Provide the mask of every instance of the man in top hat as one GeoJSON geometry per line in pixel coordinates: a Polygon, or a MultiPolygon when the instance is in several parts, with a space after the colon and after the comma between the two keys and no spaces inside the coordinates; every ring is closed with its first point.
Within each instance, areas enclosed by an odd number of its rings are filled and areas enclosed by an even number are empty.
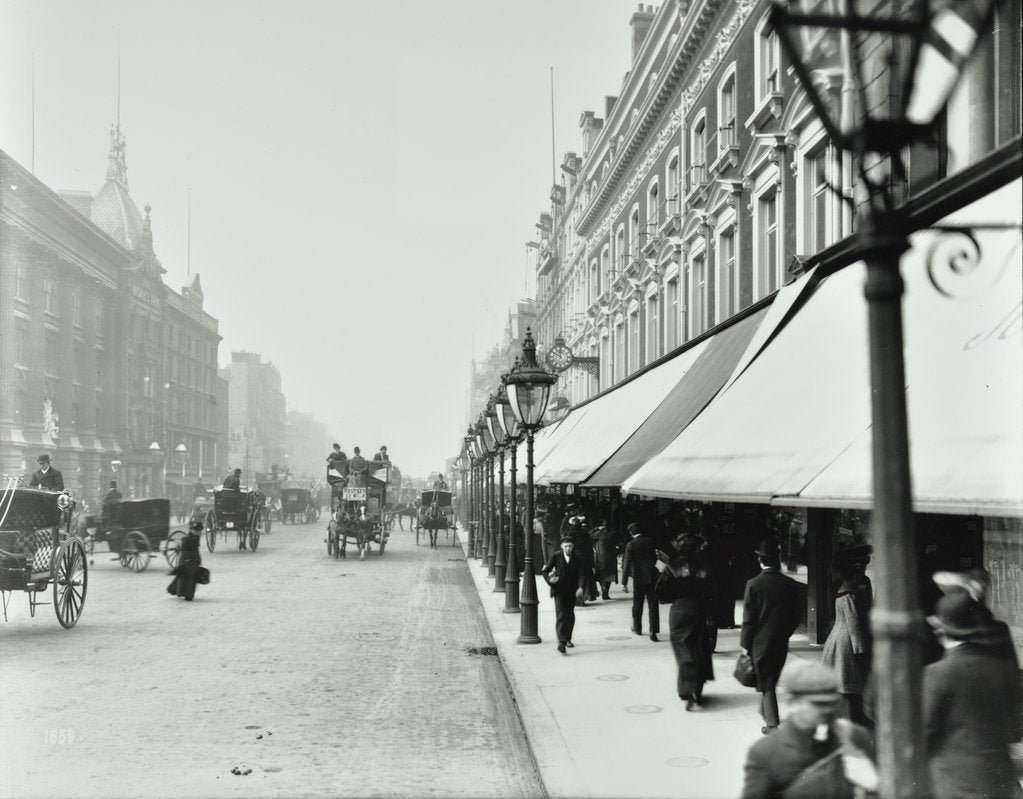
{"type": "Polygon", "coordinates": [[[965,591],[956,591],[940,597],[929,620],[945,650],[942,659],[925,667],[923,677],[925,741],[933,795],[939,799],[971,799],[983,797],[1023,797],[1011,758],[1010,744],[1019,741],[1018,721],[1021,711],[1021,690],[1015,658],[1007,659],[992,642],[992,632],[997,624],[986,607],[965,591]]]}
{"type": "Polygon", "coordinates": [[[33,474],[29,483],[30,487],[34,487],[46,490],[55,491],[63,491],[65,486],[61,472],[56,469],[51,467],[51,460],[49,455],[44,453],[38,456],[37,463],[39,467],[33,474]]]}
{"type": "Polygon", "coordinates": [[[116,481],[112,479],[109,483],[109,488],[102,501],[101,517],[104,529],[110,529],[113,523],[113,507],[121,502],[123,498],[122,493],[118,490],[116,481]]]}
{"type": "Polygon", "coordinates": [[[781,573],[779,548],[774,538],[764,538],[755,549],[762,572],[746,583],[744,595],[744,611],[740,637],[740,647],[751,657],[756,677],[756,690],[762,694],[761,714],[765,722],[762,732],[766,734],[779,726],[779,715],[776,691],[777,683],[787,658],[789,639],[797,628],[801,618],[798,584],[781,573]]]}
{"type": "Polygon", "coordinates": [[[356,446],[353,451],[353,457],[348,461],[349,487],[365,487],[368,465],[366,460],[361,454],[360,448],[356,446]]]}
{"type": "Polygon", "coordinates": [[[374,456],[374,460],[383,463],[389,463],[390,461],[387,450],[387,446],[381,445],[378,451],[374,456]]]}
{"type": "Polygon", "coordinates": [[[223,488],[229,490],[240,491],[240,478],[242,471],[240,468],[235,468],[232,474],[230,474],[223,480],[223,488]]]}
{"type": "Polygon", "coordinates": [[[631,538],[624,551],[622,567],[623,579],[623,590],[627,589],[630,576],[633,580],[632,623],[632,632],[642,636],[643,604],[647,603],[649,619],[650,640],[656,642],[659,631],[659,605],[654,595],[657,573],[655,566],[657,560],[656,543],[652,536],[647,535],[638,522],[631,522],[626,529],[631,538]]]}
{"type": "Polygon", "coordinates": [[[566,534],[560,538],[560,551],[553,553],[541,572],[550,586],[550,594],[555,603],[556,617],[555,625],[558,642],[557,650],[562,654],[566,654],[566,647],[573,647],[572,637],[575,621],[576,592],[578,588],[580,576],[578,555],[573,554],[574,542],[572,535],[566,534]]]}
{"type": "Polygon", "coordinates": [[[872,747],[869,732],[845,719],[838,718],[841,701],[836,678],[832,670],[818,663],[797,659],[785,668],[780,684],[789,698],[789,714],[776,733],[756,742],[747,752],[742,799],[772,799],[776,797],[827,799],[851,799],[858,788],[864,791],[876,791],[879,780],[871,756],[872,747]]]}

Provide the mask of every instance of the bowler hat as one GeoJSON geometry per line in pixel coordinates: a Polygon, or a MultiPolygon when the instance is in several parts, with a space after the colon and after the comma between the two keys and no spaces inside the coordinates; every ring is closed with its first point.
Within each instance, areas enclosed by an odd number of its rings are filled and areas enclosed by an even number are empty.
{"type": "Polygon", "coordinates": [[[48,454],[43,453],[38,456],[37,461],[39,463],[49,463],[51,459],[48,454]]]}
{"type": "Polygon", "coordinates": [[[626,531],[630,533],[639,533],[641,530],[639,523],[635,522],[632,522],[627,525],[626,531]]]}
{"type": "Polygon", "coordinates": [[[755,549],[755,553],[763,557],[777,557],[779,554],[779,547],[777,541],[770,537],[765,537],[760,541],[755,549]]]}
{"type": "Polygon", "coordinates": [[[973,599],[967,592],[957,592],[942,596],[935,605],[935,613],[927,618],[928,623],[938,631],[953,637],[965,637],[980,632],[986,628],[985,607],[973,599]]]}
{"type": "Polygon", "coordinates": [[[576,516],[571,516],[568,521],[568,524],[572,525],[576,525],[580,524],[580,517],[576,516]]]}
{"type": "Polygon", "coordinates": [[[835,566],[850,565],[865,565],[869,563],[872,552],[872,546],[868,545],[856,546],[836,552],[833,558],[835,566]]]}
{"type": "Polygon", "coordinates": [[[706,540],[700,536],[693,534],[684,534],[677,542],[676,546],[682,553],[691,554],[699,551],[706,546],[706,540]]]}
{"type": "Polygon", "coordinates": [[[780,678],[779,684],[794,696],[800,696],[819,701],[833,701],[839,699],[838,682],[834,670],[820,663],[801,659],[793,659],[785,668],[780,678]]]}
{"type": "Polygon", "coordinates": [[[189,524],[189,530],[195,532],[201,532],[203,529],[203,524],[201,520],[197,519],[192,519],[189,524]]]}
{"type": "Polygon", "coordinates": [[[240,468],[236,468],[235,470],[234,468],[234,474],[239,475],[243,472],[242,471],[240,468]]]}
{"type": "Polygon", "coordinates": [[[568,535],[563,535],[560,539],[560,543],[566,543],[564,542],[574,543],[574,539],[572,536],[568,535]]]}
{"type": "Polygon", "coordinates": [[[109,487],[113,489],[117,487],[117,485],[116,480],[112,480],[110,481],[109,482],[109,487]]]}

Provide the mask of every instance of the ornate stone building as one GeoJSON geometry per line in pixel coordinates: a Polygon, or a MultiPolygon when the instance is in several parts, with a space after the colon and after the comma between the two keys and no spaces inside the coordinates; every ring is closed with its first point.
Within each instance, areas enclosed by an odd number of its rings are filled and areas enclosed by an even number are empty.
{"type": "Polygon", "coordinates": [[[229,414],[228,468],[241,468],[243,472],[242,483],[253,484],[255,475],[270,472],[273,464],[284,465],[286,430],[285,397],[281,389],[281,378],[276,366],[257,353],[239,351],[232,353],[232,362],[221,370],[221,375],[229,383],[229,414]]]}
{"type": "MultiPolygon", "coordinates": [[[[165,496],[167,470],[180,476],[182,455],[172,455],[177,445],[216,452],[215,418],[207,409],[213,398],[213,386],[201,389],[205,402],[190,402],[183,414],[176,414],[179,379],[173,375],[168,344],[171,329],[202,343],[194,358],[215,375],[219,339],[216,320],[204,312],[198,278],[180,295],[164,286],[162,266],[154,251],[149,206],[143,216],[129,194],[124,139],[117,127],[112,132],[106,180],[98,192],[54,192],[7,155],[0,151],[0,375],[0,471],[6,474],[30,472],[37,454],[49,451],[68,486],[92,503],[98,500],[108,480],[117,477],[126,496],[165,496]]],[[[187,477],[197,474],[199,461],[185,463],[187,477]]]]}

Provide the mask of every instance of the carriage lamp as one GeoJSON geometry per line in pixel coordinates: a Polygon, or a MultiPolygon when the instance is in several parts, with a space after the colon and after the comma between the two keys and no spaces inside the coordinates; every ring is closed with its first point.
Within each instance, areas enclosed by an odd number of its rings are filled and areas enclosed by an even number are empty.
{"type": "Polygon", "coordinates": [[[536,346],[529,327],[527,329],[520,364],[503,378],[513,413],[525,432],[527,446],[526,481],[526,511],[523,579],[520,600],[521,612],[519,644],[534,644],[542,642],[538,632],[538,600],[534,566],[532,558],[533,542],[534,488],[533,483],[533,439],[535,431],[540,427],[549,399],[552,385],[558,380],[557,375],[546,371],[539,366],[536,359],[536,346]]]}
{"type": "Polygon", "coordinates": [[[913,529],[903,347],[901,254],[909,248],[909,235],[917,228],[898,207],[907,173],[901,156],[913,142],[933,140],[936,124],[983,33],[991,28],[994,0],[933,0],[900,4],[858,4],[850,0],[775,0],[769,20],[801,86],[834,145],[850,154],[868,202],[861,203],[854,244],[867,269],[864,290],[868,313],[872,410],[873,534],[878,577],[871,621],[874,634],[873,672],[877,675],[877,750],[882,798],[928,795],[921,696],[921,664],[917,632],[924,624],[916,594],[917,572],[913,529]]]}

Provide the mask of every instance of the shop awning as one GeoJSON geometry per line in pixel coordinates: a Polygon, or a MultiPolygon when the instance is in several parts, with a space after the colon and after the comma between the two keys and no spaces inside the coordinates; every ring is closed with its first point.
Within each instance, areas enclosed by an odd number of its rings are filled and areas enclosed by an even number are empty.
{"type": "Polygon", "coordinates": [[[580,417],[575,425],[552,446],[550,454],[536,473],[535,482],[542,485],[555,483],[574,484],[582,482],[601,466],[647,418],[671,389],[695,363],[705,349],[709,340],[704,340],[676,356],[580,407],[573,412],[580,417]]]}
{"type": "MultiPolygon", "coordinates": [[[[866,303],[861,294],[865,270],[860,262],[829,276],[744,372],[660,453],[624,482],[625,492],[655,496],[712,500],[851,507],[872,504],[870,453],[870,399],[866,303]]],[[[1021,240],[1017,228],[974,231],[980,255],[979,268],[969,271],[971,240],[952,230],[917,233],[901,265],[905,282],[904,319],[914,503],[918,510],[970,513],[1023,513],[1023,325],[1020,278],[1021,240]]],[[[947,218],[945,224],[1020,222],[1020,180],[947,218]]]]}
{"type": "Polygon", "coordinates": [[[769,322],[771,306],[743,319],[713,336],[697,359],[649,416],[618,450],[583,484],[587,487],[620,487],[625,480],[682,432],[712,399],[736,367],[738,361],[762,326],[769,322]]]}

